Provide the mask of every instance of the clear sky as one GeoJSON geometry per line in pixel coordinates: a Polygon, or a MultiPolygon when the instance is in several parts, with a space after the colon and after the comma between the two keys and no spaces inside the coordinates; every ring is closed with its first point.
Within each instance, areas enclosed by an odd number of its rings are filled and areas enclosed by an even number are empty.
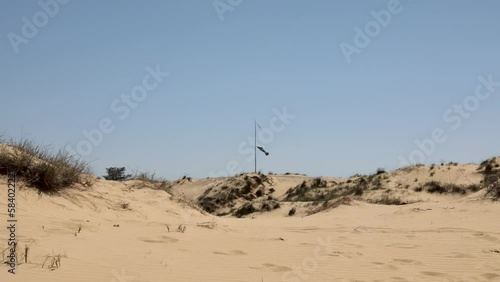
{"type": "Polygon", "coordinates": [[[0,94],[0,129],[9,137],[26,137],[58,149],[70,146],[78,153],[77,144],[98,175],[103,175],[107,166],[125,166],[129,172],[136,170],[154,172],[170,179],[182,176],[205,177],[236,170],[253,171],[251,152],[254,118],[272,137],[260,136],[260,143],[270,154],[267,158],[259,152],[259,170],[279,173],[298,172],[318,176],[347,176],[357,173],[373,173],[378,167],[393,169],[412,159],[421,163],[476,162],[500,154],[500,110],[500,1],[439,1],[409,0],[393,1],[268,0],[166,1],[67,1],[0,1],[0,94]],[[284,110],[295,117],[284,126],[274,111],[284,110]],[[84,129],[94,134],[90,139],[83,134],[84,129]],[[156,69],[158,82],[149,74],[156,69]],[[138,100],[129,100],[133,91],[138,100]]]}

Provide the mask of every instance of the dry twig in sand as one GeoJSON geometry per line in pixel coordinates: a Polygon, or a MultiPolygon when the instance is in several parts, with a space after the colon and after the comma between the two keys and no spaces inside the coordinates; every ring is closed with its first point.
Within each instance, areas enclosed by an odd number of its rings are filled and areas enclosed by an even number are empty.
{"type": "Polygon", "coordinates": [[[59,253],[58,255],[48,256],[46,258],[42,265],[42,268],[44,268],[47,262],[47,268],[51,270],[54,270],[60,268],[61,264],[61,256],[59,253]]]}
{"type": "Polygon", "coordinates": [[[181,226],[180,224],[177,230],[177,232],[184,233],[186,230],[186,226],[185,226],[181,224],[181,226]]]}
{"type": "Polygon", "coordinates": [[[207,222],[197,223],[197,226],[200,227],[206,228],[209,229],[215,229],[217,226],[217,222],[216,224],[215,220],[214,220],[207,222]]]}

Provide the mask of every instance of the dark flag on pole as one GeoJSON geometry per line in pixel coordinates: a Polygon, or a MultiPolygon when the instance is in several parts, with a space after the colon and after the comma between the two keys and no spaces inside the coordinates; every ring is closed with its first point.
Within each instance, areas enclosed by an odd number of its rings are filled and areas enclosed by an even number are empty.
{"type": "Polygon", "coordinates": [[[261,151],[267,156],[270,154],[266,151],[265,150],[263,147],[257,146],[257,148],[261,151]]]}

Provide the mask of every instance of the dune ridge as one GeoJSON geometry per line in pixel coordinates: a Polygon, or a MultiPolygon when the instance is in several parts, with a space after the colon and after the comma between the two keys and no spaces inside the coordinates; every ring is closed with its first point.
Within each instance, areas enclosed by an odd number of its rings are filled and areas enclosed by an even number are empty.
{"type": "MultiPolygon", "coordinates": [[[[414,166],[390,172],[379,171],[371,175],[357,175],[350,178],[312,177],[301,175],[278,175],[244,174],[232,177],[208,179],[181,179],[160,187],[140,180],[117,182],[95,178],[93,187],[75,186],[52,195],[41,194],[21,181],[17,182],[18,228],[17,236],[21,253],[25,246],[29,247],[28,262],[17,265],[17,275],[8,274],[6,264],[0,266],[0,281],[300,281],[500,281],[500,225],[496,224],[500,213],[500,204],[488,198],[484,187],[485,165],[451,163],[431,166],[414,166]],[[236,211],[248,204],[255,206],[255,211],[237,218],[236,211]],[[276,208],[262,209],[270,200],[280,205],[276,208]],[[394,203],[382,199],[400,199],[394,203]],[[210,207],[206,202],[218,200],[210,207]]],[[[0,176],[0,204],[5,207],[7,196],[7,177],[0,176]]],[[[490,174],[497,171],[498,158],[493,158],[490,174]]],[[[2,235],[0,247],[5,254],[6,241],[2,235]]],[[[7,219],[6,209],[1,209],[0,218],[7,219]]]]}

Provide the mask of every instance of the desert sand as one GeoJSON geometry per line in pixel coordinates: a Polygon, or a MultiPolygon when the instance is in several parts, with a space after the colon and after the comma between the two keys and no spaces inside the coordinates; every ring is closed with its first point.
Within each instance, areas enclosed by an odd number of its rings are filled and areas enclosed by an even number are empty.
{"type": "MultiPolygon", "coordinates": [[[[172,281],[437,281],[500,281],[500,204],[484,197],[484,189],[462,195],[415,192],[413,188],[426,181],[480,184],[482,177],[476,170],[478,165],[439,165],[434,175],[430,176],[428,166],[414,167],[387,173],[384,188],[370,192],[312,214],[313,207],[305,202],[285,201],[285,195],[289,189],[314,178],[298,175],[269,175],[269,182],[262,185],[274,190],[273,194],[281,206],[268,212],[257,211],[237,219],[234,215],[216,216],[208,213],[196,206],[196,200],[210,187],[230,186],[234,178],[180,180],[173,183],[168,192],[135,180],[120,182],[98,179],[91,188],[73,187],[55,195],[40,194],[18,181],[17,200],[17,237],[21,251],[29,247],[27,262],[16,266],[16,275],[9,274],[7,264],[0,266],[0,281],[103,281],[107,282],[172,281]],[[382,205],[369,200],[379,198],[384,193],[399,197],[408,203],[402,205],[382,205]],[[289,217],[289,209],[296,207],[296,214],[289,217]]],[[[7,177],[1,176],[0,181],[0,224],[7,226],[7,177]]],[[[7,248],[6,231],[2,231],[0,241],[1,251],[7,248]]],[[[338,178],[323,178],[327,183],[342,183],[349,180],[338,178]]]]}

